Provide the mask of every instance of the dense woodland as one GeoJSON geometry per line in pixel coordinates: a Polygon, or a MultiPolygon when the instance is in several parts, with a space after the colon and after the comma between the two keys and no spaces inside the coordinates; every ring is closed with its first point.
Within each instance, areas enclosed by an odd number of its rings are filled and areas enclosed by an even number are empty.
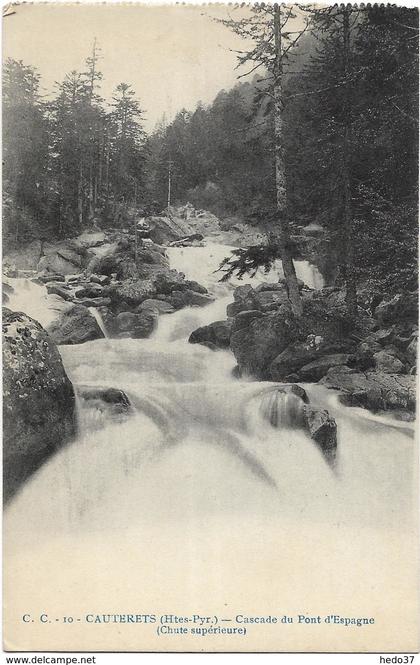
{"type": "MultiPolygon", "coordinates": [[[[167,204],[169,163],[172,171],[172,201],[208,209],[222,218],[243,220],[269,231],[277,225],[275,138],[276,102],[270,78],[265,75],[265,61],[250,56],[252,79],[220,92],[209,107],[199,103],[194,111],[180,110],[170,123],[163,119],[149,136],[144,129],[141,90],[134,91],[129,83],[119,83],[111,100],[101,98],[101,51],[95,43],[81,71],[66,74],[53,93],[45,96],[39,74],[29,64],[8,59],[4,64],[3,96],[4,222],[6,248],[37,239],[72,236],[91,226],[117,226],[125,223],[134,207],[148,214],[163,210],[167,204]]],[[[416,288],[417,243],[418,101],[418,12],[414,9],[377,6],[349,10],[340,16],[340,6],[325,13],[310,13],[307,30],[297,39],[285,34],[288,46],[282,72],[281,131],[287,213],[291,231],[296,233],[309,224],[319,224],[327,230],[332,256],[338,265],[351,228],[351,263],[358,278],[391,291],[416,288]]],[[[235,24],[238,33],[247,26],[235,24]]]]}

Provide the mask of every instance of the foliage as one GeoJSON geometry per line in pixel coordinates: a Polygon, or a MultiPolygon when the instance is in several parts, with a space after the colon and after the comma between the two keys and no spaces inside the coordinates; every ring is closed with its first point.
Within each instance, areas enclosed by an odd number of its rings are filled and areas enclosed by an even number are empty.
{"type": "Polygon", "coordinates": [[[272,241],[265,245],[258,245],[247,248],[238,248],[232,251],[231,256],[224,259],[221,264],[218,270],[225,273],[219,281],[224,282],[228,281],[231,277],[235,276],[241,279],[247,274],[254,276],[261,267],[262,267],[267,274],[276,260],[281,258],[277,242],[272,241]]]}
{"type": "Polygon", "coordinates": [[[36,238],[43,239],[73,235],[92,225],[109,223],[115,225],[122,221],[128,208],[144,197],[145,134],[142,124],[142,111],[130,84],[119,83],[110,104],[100,97],[102,74],[99,70],[99,50],[94,42],[91,56],[86,59],[86,72],[71,71],[56,87],[54,96],[49,102],[42,99],[40,93],[40,78],[34,68],[9,58],[5,63],[3,92],[4,142],[4,195],[5,242],[17,244],[36,238]]]}

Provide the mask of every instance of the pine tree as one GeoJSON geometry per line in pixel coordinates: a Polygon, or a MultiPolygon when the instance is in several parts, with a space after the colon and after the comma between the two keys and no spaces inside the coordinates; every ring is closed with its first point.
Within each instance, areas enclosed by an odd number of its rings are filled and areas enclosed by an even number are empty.
{"type": "Polygon", "coordinates": [[[296,17],[291,6],[283,9],[280,5],[255,5],[250,8],[250,15],[238,20],[230,19],[220,21],[244,39],[252,39],[255,45],[251,50],[239,52],[238,57],[239,66],[252,62],[252,67],[248,74],[263,66],[266,71],[270,86],[267,92],[273,99],[276,195],[278,216],[275,235],[280,254],[289,297],[294,313],[299,317],[303,311],[292,255],[287,195],[287,184],[283,145],[283,118],[285,101],[283,96],[284,74],[284,66],[291,50],[297,42],[304,30],[294,31],[288,30],[287,25],[296,17]]]}
{"type": "Polygon", "coordinates": [[[3,88],[3,184],[4,218],[5,238],[19,242],[32,237],[37,237],[42,231],[42,226],[45,222],[47,190],[48,130],[39,88],[40,77],[34,68],[9,58],[4,65],[3,88]]]}

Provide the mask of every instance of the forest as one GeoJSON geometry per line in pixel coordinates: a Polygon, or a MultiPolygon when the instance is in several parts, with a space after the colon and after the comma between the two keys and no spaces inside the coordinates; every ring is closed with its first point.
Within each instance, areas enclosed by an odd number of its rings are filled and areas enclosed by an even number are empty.
{"type": "MultiPolygon", "coordinates": [[[[69,238],[92,226],[102,228],[124,225],[134,208],[147,214],[161,212],[167,205],[169,167],[172,179],[172,202],[180,205],[188,201],[227,220],[242,220],[269,232],[276,228],[275,118],[278,113],[282,115],[281,147],[287,196],[285,210],[292,235],[309,224],[320,225],[328,235],[331,260],[340,264],[345,236],[352,235],[351,263],[358,276],[373,287],[380,284],[389,291],[416,288],[418,93],[418,13],[415,9],[372,6],[348,11],[348,43],[346,47],[339,10],[310,13],[307,30],[297,38],[286,33],[287,55],[282,61],[281,109],[276,110],[271,78],[265,75],[272,53],[259,59],[252,77],[229,90],[221,90],[208,107],[199,102],[194,110],[181,109],[169,122],[164,117],[150,134],[145,132],[140,92],[124,81],[117,86],[111,100],[101,98],[101,51],[96,39],[80,71],[68,72],[50,95],[44,95],[40,76],[30,64],[8,59],[4,65],[3,99],[4,239],[6,250],[34,239],[69,238]]],[[[229,28],[249,30],[239,22],[229,28]]],[[[261,10],[255,16],[261,23],[261,10]]]]}

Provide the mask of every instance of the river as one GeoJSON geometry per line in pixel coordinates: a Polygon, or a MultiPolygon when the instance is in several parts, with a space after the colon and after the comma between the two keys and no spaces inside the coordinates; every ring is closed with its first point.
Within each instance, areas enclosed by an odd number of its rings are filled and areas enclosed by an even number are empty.
{"type": "MultiPolygon", "coordinates": [[[[229,248],[211,244],[203,248],[169,248],[170,265],[208,287],[217,300],[206,308],[187,308],[161,318],[151,339],[102,339],[75,346],[59,347],[66,370],[73,384],[120,388],[128,394],[133,407],[130,416],[118,419],[78,404],[79,435],[35,473],[4,513],[6,596],[10,601],[5,610],[9,639],[13,642],[13,616],[45,608],[53,617],[68,613],[78,617],[88,612],[221,612],[327,613],[377,616],[378,650],[386,650],[381,622],[397,624],[403,643],[416,621],[414,518],[415,447],[412,435],[396,421],[339,405],[337,394],[317,385],[305,386],[312,403],[328,408],[338,425],[337,465],[333,472],[308,436],[285,426],[271,427],[263,405],[275,385],[235,379],[231,374],[235,364],[233,354],[187,343],[189,334],[197,327],[225,317],[227,303],[231,302],[233,285],[220,284],[214,272],[229,248]]],[[[137,627],[116,625],[105,630],[76,625],[70,630],[26,627],[27,640],[43,649],[46,637],[50,648],[111,649],[135,650],[143,639],[137,627]]],[[[298,639],[301,650],[363,649],[363,631],[332,632],[328,646],[312,627],[303,633],[294,625],[286,634],[263,638],[276,649],[285,650],[298,639]]],[[[10,304],[46,322],[52,311],[42,286],[14,282],[16,293],[10,304]]],[[[323,281],[316,269],[304,262],[296,262],[297,273],[310,287],[319,288],[323,281]]],[[[176,648],[170,637],[159,638],[147,632],[149,648],[176,648]]],[[[260,273],[235,284],[276,281],[278,266],[269,274],[260,273]]],[[[255,648],[262,634],[256,633],[246,647],[255,648]]],[[[233,648],[220,636],[220,648],[233,648]]]]}

